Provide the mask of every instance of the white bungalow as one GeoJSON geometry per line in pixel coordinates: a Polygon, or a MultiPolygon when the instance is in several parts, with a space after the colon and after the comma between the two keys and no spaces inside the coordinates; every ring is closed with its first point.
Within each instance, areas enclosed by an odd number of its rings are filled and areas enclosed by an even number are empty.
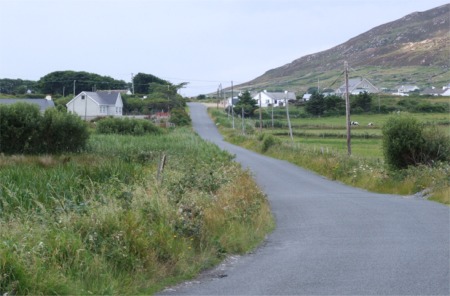
{"type": "Polygon", "coordinates": [[[105,116],[122,116],[123,108],[123,103],[120,92],[105,91],[97,92],[87,92],[83,91],[66,104],[68,112],[74,113],[78,115],[86,120],[90,120],[95,118],[105,116]]]}
{"type": "Polygon", "coordinates": [[[262,92],[260,92],[254,95],[253,96],[252,98],[257,101],[257,105],[261,104],[261,107],[267,107],[272,106],[276,107],[285,105],[286,99],[289,100],[296,100],[296,94],[293,92],[287,92],[289,91],[281,92],[268,92],[265,90],[262,92]]]}
{"type": "MultiPolygon", "coordinates": [[[[378,93],[380,92],[378,88],[372,84],[369,80],[365,78],[360,77],[358,78],[349,79],[349,84],[348,82],[349,89],[349,93],[352,94],[357,95],[364,92],[371,93],[378,93]]],[[[336,90],[336,94],[339,95],[344,95],[346,92],[346,86],[347,85],[343,84],[336,90]]]]}

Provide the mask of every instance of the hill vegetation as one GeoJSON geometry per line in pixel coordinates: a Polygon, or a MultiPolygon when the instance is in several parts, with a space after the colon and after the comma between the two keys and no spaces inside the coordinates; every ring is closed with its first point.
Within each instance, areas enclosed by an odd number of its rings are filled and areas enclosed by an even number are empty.
{"type": "Polygon", "coordinates": [[[381,25],[355,37],[342,44],[325,51],[305,56],[283,66],[270,70],[251,81],[237,86],[241,89],[288,89],[293,91],[304,92],[311,86],[316,86],[318,79],[323,88],[337,88],[336,79],[341,83],[343,79],[339,80],[344,66],[344,61],[348,61],[349,65],[355,70],[349,74],[356,76],[362,76],[369,79],[381,88],[392,89],[399,85],[406,84],[416,84],[423,88],[430,86],[442,87],[450,82],[450,65],[448,44],[450,43],[449,26],[449,19],[450,3],[427,11],[412,13],[398,20],[381,25]]]}

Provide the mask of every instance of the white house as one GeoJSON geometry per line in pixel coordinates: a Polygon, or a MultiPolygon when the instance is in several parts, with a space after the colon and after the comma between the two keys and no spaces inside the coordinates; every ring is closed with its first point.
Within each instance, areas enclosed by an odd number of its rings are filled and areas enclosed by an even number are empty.
{"type": "Polygon", "coordinates": [[[120,92],[101,91],[97,92],[89,92],[83,91],[66,104],[68,112],[74,113],[78,115],[86,120],[90,120],[95,118],[105,116],[122,116],[123,108],[123,103],[120,92]]]}
{"type": "MultiPolygon", "coordinates": [[[[378,93],[380,92],[378,88],[372,84],[369,80],[365,78],[360,77],[358,78],[349,79],[349,93],[357,95],[364,92],[371,93],[378,93]]],[[[343,84],[336,90],[336,94],[340,95],[344,95],[346,92],[346,86],[347,85],[343,84]]]]}
{"type": "Polygon", "coordinates": [[[259,106],[261,98],[261,107],[266,107],[273,106],[275,107],[280,106],[284,106],[285,104],[286,99],[289,100],[296,100],[296,96],[294,92],[268,92],[265,90],[262,92],[260,92],[254,95],[253,96],[252,98],[257,101],[257,105],[259,106]]]}
{"type": "Polygon", "coordinates": [[[234,106],[239,102],[239,98],[240,97],[237,96],[233,97],[233,100],[231,97],[227,98],[224,102],[224,107],[227,108],[231,107],[232,105],[234,106]]]}
{"type": "Polygon", "coordinates": [[[417,85],[402,85],[397,87],[398,91],[396,92],[401,93],[413,92],[420,89],[417,85]]]}

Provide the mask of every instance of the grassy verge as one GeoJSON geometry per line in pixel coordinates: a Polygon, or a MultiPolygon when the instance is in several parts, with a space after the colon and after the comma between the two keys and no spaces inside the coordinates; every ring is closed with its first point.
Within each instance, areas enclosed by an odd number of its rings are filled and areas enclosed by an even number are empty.
{"type": "Polygon", "coordinates": [[[215,264],[230,253],[245,253],[258,244],[274,226],[267,200],[257,187],[248,172],[242,171],[230,155],[203,141],[189,129],[180,129],[164,135],[135,137],[131,136],[93,135],[86,153],[55,156],[0,156],[0,293],[44,295],[51,294],[151,294],[174,282],[194,277],[198,272],[215,264]],[[164,170],[157,176],[162,154],[166,157],[164,170]]]}
{"type": "MultiPolygon", "coordinates": [[[[347,156],[346,138],[342,138],[340,134],[334,137],[312,136],[318,125],[338,124],[337,118],[324,118],[320,123],[318,119],[301,119],[303,123],[303,135],[294,130],[295,139],[293,143],[287,133],[287,129],[265,129],[261,132],[254,128],[255,122],[248,119],[244,135],[242,131],[240,119],[236,119],[236,129],[232,129],[226,114],[222,110],[210,109],[211,114],[227,141],[275,158],[286,160],[334,180],[375,192],[405,195],[412,195],[425,190],[430,199],[450,206],[450,163],[442,163],[432,168],[426,166],[414,167],[398,172],[388,170],[384,164],[381,144],[381,139],[376,137],[357,138],[352,140],[352,157],[347,156]],[[304,128],[309,125],[310,129],[304,128]],[[305,132],[310,136],[305,136],[305,132]]],[[[367,115],[364,121],[384,122],[389,115],[375,115],[376,121],[367,115]]],[[[424,122],[430,122],[430,118],[439,119],[443,115],[432,115],[423,117],[424,122]]]]}

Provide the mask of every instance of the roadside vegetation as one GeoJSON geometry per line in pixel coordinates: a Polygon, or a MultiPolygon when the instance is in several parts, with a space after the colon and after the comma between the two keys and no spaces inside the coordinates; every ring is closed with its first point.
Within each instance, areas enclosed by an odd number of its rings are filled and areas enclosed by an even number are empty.
{"type": "Polygon", "coordinates": [[[0,155],[0,294],[16,295],[83,294],[151,294],[170,284],[194,277],[199,272],[216,264],[229,254],[246,253],[261,242],[274,226],[267,199],[256,185],[250,174],[234,162],[231,155],[202,140],[188,127],[138,135],[100,134],[93,123],[89,126],[90,134],[85,146],[80,151],[49,154],[6,153],[0,155]]]}
{"type": "Polygon", "coordinates": [[[396,103],[404,101],[393,102],[385,100],[385,109],[392,111],[384,113],[377,113],[378,106],[372,101],[367,111],[361,111],[362,107],[352,101],[352,108],[359,108],[351,117],[351,121],[358,121],[359,125],[352,127],[351,157],[347,153],[345,115],[340,115],[336,110],[322,109],[320,116],[311,111],[316,109],[303,102],[289,108],[294,140],[290,139],[285,108],[273,108],[273,121],[271,107],[262,109],[262,123],[259,119],[259,110],[255,110],[254,118],[235,118],[233,127],[233,119],[224,109],[210,108],[210,113],[227,141],[273,157],[286,160],[335,180],[376,192],[419,196],[450,205],[450,150],[448,105],[441,101],[435,103],[433,98],[421,101],[422,105],[440,106],[429,109],[434,111],[426,113],[408,112],[396,103]],[[409,150],[404,138],[399,142],[397,135],[403,135],[407,133],[414,138],[414,149],[409,150]],[[395,161],[403,157],[403,161],[399,163],[395,161]],[[440,112],[443,107],[444,113],[440,112]]]}

